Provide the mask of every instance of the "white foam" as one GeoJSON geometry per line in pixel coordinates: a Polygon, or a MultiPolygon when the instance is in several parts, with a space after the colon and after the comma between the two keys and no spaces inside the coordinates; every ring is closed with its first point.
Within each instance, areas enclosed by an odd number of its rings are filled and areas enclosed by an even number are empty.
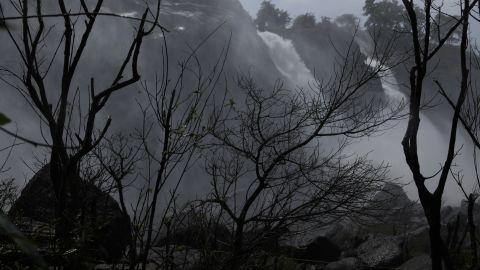
{"type": "Polygon", "coordinates": [[[268,32],[257,32],[269,49],[270,56],[278,70],[293,84],[297,86],[306,87],[308,83],[314,81],[314,77],[301,58],[294,46],[292,41],[284,38],[274,33],[268,32]]]}

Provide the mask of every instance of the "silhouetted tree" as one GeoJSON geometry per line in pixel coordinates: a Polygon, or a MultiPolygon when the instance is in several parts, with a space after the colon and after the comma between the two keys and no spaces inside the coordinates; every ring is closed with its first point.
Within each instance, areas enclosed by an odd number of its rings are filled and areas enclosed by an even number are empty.
{"type": "MultiPolygon", "coordinates": [[[[468,80],[469,79],[467,96],[464,104],[461,108],[459,119],[462,126],[474,146],[473,157],[476,178],[473,188],[469,189],[469,187],[464,185],[463,176],[461,172],[451,171],[451,175],[461,190],[467,203],[467,220],[470,239],[471,260],[470,264],[473,268],[479,263],[478,244],[478,239],[474,211],[479,197],[480,183],[480,173],[478,161],[478,151],[480,148],[480,95],[479,82],[473,74],[480,72],[480,51],[478,47],[471,45],[468,54],[470,68],[468,80]]],[[[457,106],[452,97],[447,92],[440,81],[435,81],[440,90],[441,95],[445,98],[453,110],[456,110],[457,106]]]]}
{"type": "MultiPolygon", "coordinates": [[[[328,223],[345,215],[356,216],[373,212],[375,207],[372,194],[380,189],[387,178],[385,165],[373,165],[365,156],[347,158],[342,152],[351,137],[367,136],[374,133],[385,123],[397,117],[400,107],[389,108],[389,104],[375,99],[364,99],[367,83],[379,75],[383,67],[379,65],[372,69],[364,65],[360,51],[350,47],[343,56],[339,56],[338,63],[344,63],[327,83],[313,82],[312,88],[287,91],[280,82],[270,91],[259,88],[250,77],[241,77],[238,81],[238,87],[246,96],[241,99],[232,99],[223,107],[217,109],[214,118],[218,120],[211,133],[213,137],[207,167],[211,180],[212,191],[205,203],[215,205],[226,224],[230,225],[232,237],[231,255],[225,263],[224,269],[239,269],[242,265],[247,267],[252,255],[268,242],[273,234],[278,238],[285,234],[298,232],[297,225],[307,231],[310,226],[328,223]]],[[[378,61],[384,64],[390,54],[386,51],[378,61]]]]}
{"type": "Polygon", "coordinates": [[[457,154],[456,144],[457,136],[457,130],[460,119],[460,114],[468,93],[469,77],[469,70],[467,57],[469,22],[472,9],[477,5],[478,0],[471,1],[467,0],[462,1],[461,14],[461,19],[447,31],[437,44],[431,44],[431,34],[433,30],[433,0],[425,1],[423,13],[418,13],[412,0],[402,0],[408,15],[411,29],[415,63],[410,69],[410,115],[408,125],[402,143],[407,163],[412,173],[413,179],[418,191],[420,201],[425,213],[429,226],[432,266],[433,270],[443,269],[443,264],[449,269],[453,268],[449,257],[449,253],[441,234],[441,212],[442,200],[447,180],[452,168],[452,164],[457,154]],[[440,171],[431,177],[427,177],[422,173],[418,150],[418,134],[420,127],[420,114],[422,106],[422,96],[430,62],[452,35],[457,27],[462,27],[462,39],[460,48],[461,68],[459,72],[462,76],[457,99],[454,103],[455,109],[452,119],[447,155],[440,171]],[[432,192],[426,185],[426,180],[438,176],[438,183],[432,192]],[[425,23],[421,26],[422,16],[425,23]]]}
{"type": "MultiPolygon", "coordinates": [[[[113,96],[119,91],[139,81],[138,61],[144,38],[152,33],[159,26],[160,0],[155,4],[155,8],[146,7],[141,18],[136,18],[138,25],[132,40],[112,79],[110,84],[96,84],[94,78],[78,87],[74,84],[79,66],[99,15],[116,15],[101,13],[104,0],[88,1],[82,0],[76,3],[81,12],[73,14],[71,4],[61,0],[54,4],[59,13],[48,15],[62,20],[58,46],[63,62],[59,67],[60,75],[51,73],[54,60],[57,56],[56,51],[47,57],[42,50],[46,45],[46,35],[52,35],[51,28],[44,19],[45,1],[12,0],[8,2],[18,14],[14,17],[6,17],[3,7],[6,3],[0,3],[0,11],[4,21],[13,20],[21,20],[21,33],[19,37],[6,28],[10,38],[18,52],[21,71],[11,70],[6,71],[10,76],[6,79],[24,97],[48,128],[50,138],[43,143],[32,143],[36,145],[48,145],[50,152],[50,171],[55,197],[55,232],[58,243],[55,253],[63,254],[74,247],[75,237],[72,237],[79,207],[76,198],[79,183],[71,179],[78,179],[80,162],[87,155],[102,141],[111,124],[110,117],[99,130],[98,115],[113,96]],[[72,121],[73,107],[78,101],[77,96],[79,87],[84,87],[89,99],[88,110],[79,116],[83,125],[73,130],[72,121]],[[47,78],[58,79],[58,88],[52,88],[47,83],[47,78]],[[83,27],[78,27],[76,17],[81,17],[83,27]],[[67,209],[68,197],[72,197],[67,209]]],[[[69,269],[77,269],[80,265],[66,260],[63,266],[69,269]]]]}
{"type": "MultiPolygon", "coordinates": [[[[214,65],[205,70],[198,58],[202,48],[221,27],[221,24],[194,47],[189,48],[189,53],[178,62],[178,69],[172,73],[172,66],[167,65],[171,60],[168,51],[166,37],[163,37],[162,65],[158,67],[160,75],[151,83],[147,81],[142,84],[147,102],[140,105],[142,126],[130,138],[122,135],[104,139],[98,146],[94,154],[97,161],[110,177],[109,182],[119,199],[122,210],[126,215],[130,213],[133,230],[128,257],[130,270],[138,269],[138,264],[143,269],[148,269],[151,259],[152,250],[159,241],[163,231],[167,230],[172,231],[170,220],[178,211],[176,203],[179,188],[187,172],[199,157],[200,149],[215,120],[208,117],[215,104],[215,98],[222,99],[222,92],[218,86],[222,77],[230,46],[230,41],[226,41],[217,58],[214,65]],[[125,197],[128,190],[137,190],[130,206],[128,206],[125,197]],[[133,174],[137,176],[134,186],[127,176],[133,174]]],[[[163,259],[160,263],[164,269],[172,269],[171,248],[159,253],[163,259]]]]}
{"type": "Polygon", "coordinates": [[[461,41],[462,29],[454,26],[457,23],[462,19],[458,16],[444,14],[441,9],[440,9],[432,22],[433,24],[432,37],[433,41],[439,42],[446,32],[453,28],[455,29],[451,36],[448,40],[449,43],[455,44],[461,41]]]}

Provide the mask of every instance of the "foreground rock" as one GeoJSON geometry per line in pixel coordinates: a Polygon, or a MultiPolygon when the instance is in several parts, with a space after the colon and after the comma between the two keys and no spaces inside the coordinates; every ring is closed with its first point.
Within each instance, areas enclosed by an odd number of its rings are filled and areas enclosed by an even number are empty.
{"type": "MultiPolygon", "coordinates": [[[[93,185],[78,178],[71,181],[79,181],[79,188],[75,197],[81,200],[77,203],[80,207],[73,216],[77,219],[71,222],[75,226],[72,239],[76,239],[75,245],[79,251],[96,258],[108,261],[115,261],[121,257],[130,240],[131,231],[129,218],[123,214],[116,201],[109,195],[93,185]]],[[[55,197],[52,182],[50,176],[50,168],[47,164],[31,179],[21,193],[20,197],[16,200],[9,212],[10,217],[26,235],[30,236],[39,242],[40,247],[49,247],[47,240],[51,240],[54,233],[54,207],[55,197]]],[[[72,193],[67,193],[67,210],[72,201],[72,193]]]]}
{"type": "Polygon", "coordinates": [[[357,250],[358,258],[369,267],[383,267],[396,266],[401,263],[402,255],[402,251],[400,245],[395,237],[390,236],[376,235],[370,235],[367,241],[363,243],[359,246],[357,250]]]}
{"type": "Polygon", "coordinates": [[[425,254],[424,254],[417,257],[415,257],[402,264],[399,270],[419,270],[430,269],[432,268],[431,263],[431,259],[429,255],[425,254]]]}

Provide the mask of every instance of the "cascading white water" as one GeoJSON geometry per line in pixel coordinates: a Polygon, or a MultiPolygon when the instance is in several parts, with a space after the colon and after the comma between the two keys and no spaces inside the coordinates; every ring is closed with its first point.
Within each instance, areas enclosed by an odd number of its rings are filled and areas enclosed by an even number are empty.
{"type": "MultiPolygon", "coordinates": [[[[358,153],[370,153],[369,157],[376,163],[387,162],[390,166],[391,178],[400,178],[403,183],[411,183],[411,173],[406,164],[401,143],[407,124],[407,119],[401,121],[378,136],[360,139],[353,144],[349,150],[358,153]]],[[[314,81],[314,77],[303,61],[290,40],[285,39],[273,33],[267,32],[258,32],[268,48],[272,59],[278,70],[295,86],[305,86],[314,81]]],[[[423,116],[418,136],[419,146],[419,155],[422,165],[422,171],[428,176],[438,171],[445,158],[448,144],[448,134],[438,129],[427,117],[423,116]]],[[[380,75],[380,79],[385,95],[395,104],[402,102],[408,102],[408,98],[400,89],[400,84],[391,69],[385,67],[380,75]]],[[[449,194],[446,194],[449,201],[456,203],[461,196],[454,184],[450,180],[449,194]]],[[[379,62],[368,57],[368,43],[359,41],[362,52],[367,56],[367,64],[378,68],[379,62]]],[[[467,152],[464,156],[457,158],[457,162],[465,166],[470,167],[471,157],[467,152]]],[[[405,187],[411,198],[416,199],[417,195],[414,184],[405,187]]],[[[426,184],[432,187],[436,186],[436,182],[432,180],[426,184]]],[[[460,138],[457,145],[466,144],[464,139],[460,138]]],[[[471,177],[471,173],[466,173],[466,177],[471,177]]]]}
{"type": "Polygon", "coordinates": [[[377,60],[370,57],[368,57],[365,63],[373,68],[379,68],[379,66],[382,70],[379,75],[382,87],[388,97],[394,101],[400,102],[406,100],[406,95],[400,91],[398,81],[390,68],[386,67],[381,67],[381,63],[377,60]]]}
{"type": "Polygon", "coordinates": [[[282,75],[289,79],[292,84],[296,86],[307,86],[309,82],[314,82],[314,77],[301,58],[294,46],[292,40],[285,39],[278,35],[270,32],[257,32],[269,49],[270,55],[275,65],[282,75]]]}
{"type": "MultiPolygon", "coordinates": [[[[391,172],[393,177],[401,177],[404,183],[412,183],[407,187],[410,197],[417,198],[417,193],[411,179],[411,173],[405,162],[403,149],[400,143],[407,127],[408,119],[404,119],[398,125],[372,140],[364,141],[356,145],[355,149],[374,149],[374,156],[380,155],[381,159],[375,158],[377,161],[386,160],[391,166],[391,172]]],[[[432,121],[422,113],[421,118],[421,127],[418,134],[419,156],[422,166],[422,172],[428,177],[438,171],[446,156],[448,144],[449,132],[444,132],[434,125],[432,121]]],[[[383,90],[389,99],[395,104],[402,102],[408,102],[408,98],[400,89],[400,85],[391,68],[387,67],[382,67],[382,71],[379,75],[383,90]]],[[[457,157],[456,161],[460,166],[455,169],[468,169],[471,165],[471,152],[464,155],[457,157]]],[[[452,202],[457,203],[460,192],[453,182],[451,181],[446,184],[450,185],[449,192],[446,197],[452,202]]],[[[380,64],[376,59],[372,59],[368,54],[364,42],[359,42],[362,52],[367,58],[365,63],[369,65],[373,68],[378,68],[380,64]]],[[[457,139],[457,147],[459,148],[463,145],[470,145],[460,133],[457,139]]],[[[436,187],[437,183],[434,179],[426,183],[432,190],[436,187]]],[[[463,171],[466,177],[472,177],[472,173],[467,170],[463,171]]],[[[448,118],[445,122],[449,122],[448,118]]]]}

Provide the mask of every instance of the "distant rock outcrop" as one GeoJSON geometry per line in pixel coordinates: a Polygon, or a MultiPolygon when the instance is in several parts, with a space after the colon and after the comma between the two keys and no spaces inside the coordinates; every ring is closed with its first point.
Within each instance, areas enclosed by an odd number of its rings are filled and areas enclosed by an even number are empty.
{"type": "MultiPolygon", "coordinates": [[[[71,181],[79,181],[76,197],[80,201],[75,204],[82,206],[73,215],[77,219],[71,223],[77,227],[73,229],[78,249],[94,257],[108,261],[115,261],[121,257],[130,240],[131,230],[129,218],[123,213],[115,200],[109,195],[91,183],[87,183],[79,177],[71,181]]],[[[46,165],[31,179],[22,191],[20,196],[15,202],[9,212],[10,217],[25,234],[35,236],[44,235],[40,240],[44,241],[53,235],[54,221],[54,210],[55,196],[52,181],[50,177],[50,166],[46,165]]],[[[72,194],[67,193],[67,210],[72,201],[72,194]]],[[[43,246],[48,246],[48,243],[39,243],[43,246]]]]}
{"type": "Polygon", "coordinates": [[[387,207],[396,209],[397,208],[407,207],[414,204],[409,198],[401,186],[395,183],[386,183],[381,192],[377,193],[374,200],[377,201],[381,201],[385,203],[387,207]]]}

